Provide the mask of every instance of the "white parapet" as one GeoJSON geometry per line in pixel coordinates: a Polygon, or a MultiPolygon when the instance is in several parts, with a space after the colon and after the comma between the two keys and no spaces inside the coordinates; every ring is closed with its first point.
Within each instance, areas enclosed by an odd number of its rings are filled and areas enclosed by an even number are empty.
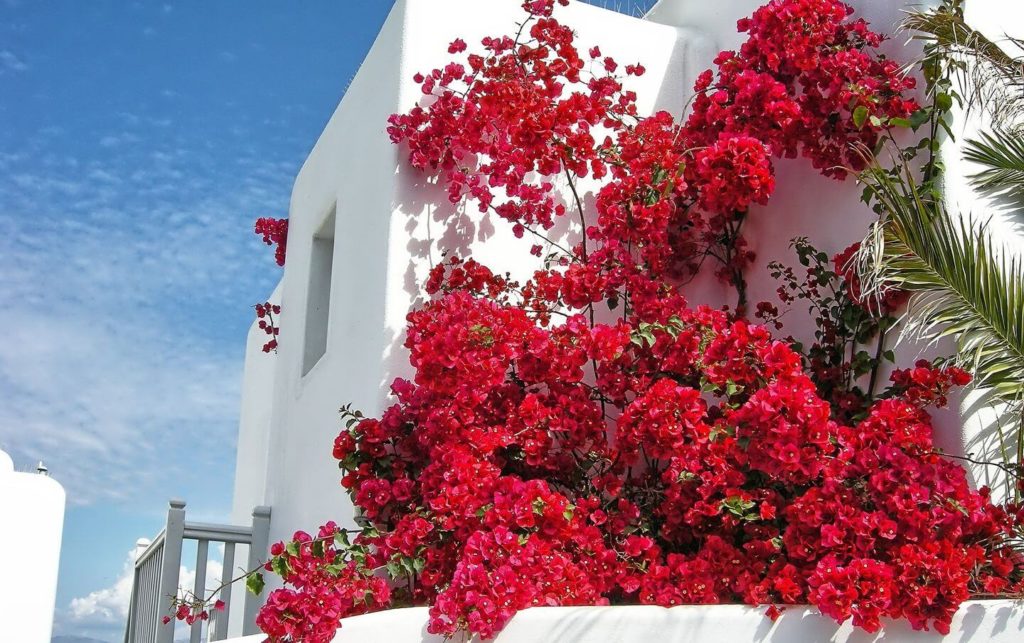
{"type": "MultiPolygon", "coordinates": [[[[809,607],[790,606],[774,624],[764,614],[764,609],[739,605],[685,606],[668,609],[648,606],[594,607],[538,607],[518,613],[494,639],[494,643],[649,643],[653,641],[679,643],[883,643],[952,643],[956,642],[1017,643],[1024,639],[1024,602],[1004,600],[967,602],[956,612],[949,635],[914,631],[904,622],[886,622],[881,633],[870,634],[847,623],[840,625],[809,607]]],[[[426,633],[429,608],[407,608],[381,612],[345,619],[333,643],[457,643],[470,640],[459,637],[452,639],[426,633]]],[[[260,643],[264,637],[253,636],[232,640],[225,643],[260,643]]]]}
{"type": "Polygon", "coordinates": [[[0,551],[3,555],[0,589],[0,640],[13,643],[50,643],[52,629],[65,506],[65,492],[61,485],[44,473],[17,473],[9,456],[0,450],[0,551]]]}

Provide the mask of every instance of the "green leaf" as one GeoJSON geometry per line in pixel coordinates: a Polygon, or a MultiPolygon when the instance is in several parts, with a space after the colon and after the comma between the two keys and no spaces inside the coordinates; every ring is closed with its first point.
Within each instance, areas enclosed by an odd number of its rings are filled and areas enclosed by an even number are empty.
{"type": "Polygon", "coordinates": [[[262,573],[258,572],[253,572],[246,577],[246,584],[247,590],[254,595],[260,595],[265,587],[265,581],[262,573]]]}
{"type": "Polygon", "coordinates": [[[371,522],[366,516],[362,515],[356,515],[353,519],[357,526],[364,529],[372,526],[371,522]]]}
{"type": "Polygon", "coordinates": [[[677,480],[679,483],[683,483],[692,481],[697,479],[697,475],[689,471],[684,470],[679,473],[677,480]]]}
{"type": "Polygon", "coordinates": [[[720,506],[736,516],[743,518],[747,516],[748,512],[754,508],[755,504],[752,500],[747,500],[737,496],[732,496],[722,501],[720,506]]]}
{"type": "Polygon", "coordinates": [[[724,426],[713,426],[709,434],[709,438],[711,442],[716,442],[724,437],[734,437],[736,430],[736,428],[732,426],[726,425],[724,426]]]}
{"type": "Polygon", "coordinates": [[[930,120],[931,116],[930,110],[926,109],[918,109],[911,115],[910,120],[911,127],[915,130],[930,120]]]}
{"type": "Polygon", "coordinates": [[[351,545],[349,539],[347,532],[343,531],[338,531],[334,537],[336,545],[344,549],[349,549],[351,545]]]}
{"type": "Polygon", "coordinates": [[[290,555],[295,557],[299,556],[299,545],[296,541],[292,541],[287,543],[285,547],[285,551],[290,555]]]}
{"type": "Polygon", "coordinates": [[[537,515],[543,515],[544,510],[547,506],[545,501],[540,498],[536,498],[532,504],[533,513],[537,515]]]}
{"type": "Polygon", "coordinates": [[[274,573],[283,578],[287,576],[289,571],[289,565],[287,559],[282,556],[271,558],[271,568],[274,573]]]}
{"type": "Polygon", "coordinates": [[[393,560],[386,563],[385,567],[389,575],[393,579],[399,579],[402,575],[402,566],[397,560],[393,560]]]}
{"type": "Polygon", "coordinates": [[[853,111],[853,124],[859,129],[863,127],[869,115],[869,111],[866,106],[860,105],[853,111]]]}
{"type": "Polygon", "coordinates": [[[942,112],[948,111],[955,102],[969,110],[983,108],[997,125],[1018,122],[1024,113],[1024,94],[1018,90],[1024,83],[1024,66],[1019,51],[1021,42],[1011,37],[1007,39],[1011,46],[1007,47],[988,38],[966,22],[962,0],[945,0],[936,7],[928,9],[909,10],[901,28],[914,32],[913,38],[924,43],[925,56],[922,66],[931,90],[936,91],[935,106],[942,112]],[[960,88],[970,97],[966,102],[956,89],[960,88]]]}

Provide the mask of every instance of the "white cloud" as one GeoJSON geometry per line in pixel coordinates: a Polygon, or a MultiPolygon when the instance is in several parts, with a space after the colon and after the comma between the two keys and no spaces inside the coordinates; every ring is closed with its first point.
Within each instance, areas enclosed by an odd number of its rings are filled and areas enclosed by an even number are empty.
{"type": "MultiPolygon", "coordinates": [[[[39,137],[32,146],[1,157],[7,179],[0,179],[0,295],[4,305],[0,366],[0,445],[19,461],[45,460],[74,505],[184,494],[219,475],[228,480],[235,435],[249,289],[253,302],[265,296],[278,272],[251,229],[253,218],[282,210],[294,167],[281,161],[243,157],[225,165],[215,150],[179,145],[117,147],[108,161],[52,155],[50,139],[39,137]],[[221,328],[228,320],[235,326],[229,334],[221,328]]],[[[129,130],[116,135],[117,144],[142,138],[129,130]]]]}
{"type": "Polygon", "coordinates": [[[111,148],[115,148],[125,144],[137,143],[142,140],[141,137],[130,132],[125,132],[117,135],[110,135],[104,136],[100,139],[99,144],[104,147],[111,148]]]}
{"type": "Polygon", "coordinates": [[[119,577],[112,586],[93,591],[85,596],[72,599],[68,608],[68,620],[73,623],[89,626],[100,626],[126,622],[132,587],[135,556],[134,548],[128,554],[119,577]]]}
{"type": "MultiPolygon", "coordinates": [[[[134,549],[127,553],[120,575],[110,586],[95,590],[84,596],[73,598],[65,610],[59,611],[56,621],[56,628],[59,633],[75,633],[82,632],[91,634],[106,633],[113,635],[121,634],[127,620],[132,588],[136,550],[134,549]]],[[[209,591],[219,586],[222,570],[222,565],[219,559],[222,554],[216,551],[211,551],[211,559],[208,563],[204,587],[209,591]]],[[[196,569],[182,565],[179,571],[179,592],[193,591],[196,569]]]]}
{"type": "Polygon", "coordinates": [[[18,55],[11,51],[6,49],[4,50],[0,50],[0,69],[13,72],[22,72],[28,70],[29,66],[18,55]]]}

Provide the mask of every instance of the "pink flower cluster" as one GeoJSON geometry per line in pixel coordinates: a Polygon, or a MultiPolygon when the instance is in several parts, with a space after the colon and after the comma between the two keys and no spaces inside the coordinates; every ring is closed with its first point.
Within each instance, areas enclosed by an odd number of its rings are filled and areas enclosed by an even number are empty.
{"type": "MultiPolygon", "coordinates": [[[[1023,562],[1000,544],[1014,519],[969,487],[964,471],[933,450],[929,415],[917,404],[940,401],[917,392],[875,403],[866,419],[850,426],[836,422],[793,351],[761,329],[715,311],[674,306],[674,318],[632,316],[618,326],[590,325],[577,318],[552,329],[539,328],[520,308],[453,291],[411,315],[408,345],[417,367],[416,382],[396,381],[393,391],[398,400],[380,419],[365,419],[339,435],[334,450],[346,473],[343,483],[380,535],[369,541],[384,560],[415,559],[420,567],[415,586],[402,600],[431,605],[431,631],[446,635],[463,629],[487,637],[499,630],[516,611],[535,605],[646,603],[670,606],[690,603],[813,604],[832,616],[876,632],[881,617],[906,618],[916,627],[946,631],[956,607],[973,592],[990,592],[1021,584],[1023,562]],[[595,381],[584,375],[588,361],[596,365],[595,381]]],[[[963,380],[962,372],[921,368],[910,376],[920,392],[963,380]]]]}
{"type": "Polygon", "coordinates": [[[278,219],[266,217],[262,217],[257,219],[255,223],[255,233],[262,236],[263,242],[268,245],[275,246],[275,260],[278,266],[284,266],[286,255],[288,227],[288,219],[278,219]]]}
{"type": "MultiPolygon", "coordinates": [[[[177,597],[172,601],[173,620],[181,621],[190,626],[197,622],[209,620],[210,616],[210,609],[219,612],[225,610],[225,601],[218,599],[207,601],[197,597],[189,595],[183,597],[177,597]]],[[[171,623],[172,617],[168,615],[161,619],[162,625],[171,623]]]]}
{"type": "Polygon", "coordinates": [[[718,75],[706,72],[697,83],[698,96],[688,123],[689,129],[709,146],[723,133],[752,136],[762,141],[775,156],[795,157],[800,152],[827,176],[845,178],[844,167],[863,168],[863,158],[854,143],[873,149],[879,138],[880,126],[857,122],[853,114],[863,107],[867,122],[881,123],[908,116],[920,107],[906,92],[915,87],[915,79],[905,73],[897,62],[885,58],[876,51],[883,38],[870,30],[864,19],[852,20],[853,8],[835,0],[771,0],[747,19],[740,20],[737,27],[749,37],[737,52],[723,51],[716,60],[718,75]]]}
{"type": "Polygon", "coordinates": [[[268,341],[262,347],[263,352],[268,353],[277,349],[280,329],[276,323],[275,316],[280,314],[281,310],[281,306],[268,302],[254,305],[259,328],[269,337],[268,341]]]}
{"type": "Polygon", "coordinates": [[[257,618],[257,624],[271,640],[326,642],[332,640],[341,617],[377,610],[389,605],[391,590],[386,581],[365,572],[366,564],[373,565],[372,560],[342,560],[336,542],[341,532],[333,522],[322,526],[316,538],[304,532],[296,532],[288,545],[277,543],[271,549],[272,558],[266,565],[266,569],[280,574],[281,578],[293,586],[294,590],[277,589],[271,592],[257,618]]]}
{"type": "Polygon", "coordinates": [[[911,297],[909,292],[893,287],[884,288],[880,297],[871,297],[863,295],[855,257],[860,248],[860,242],[855,242],[833,258],[835,269],[843,278],[847,287],[847,295],[849,299],[863,308],[871,314],[878,315],[889,315],[903,307],[911,297]]]}

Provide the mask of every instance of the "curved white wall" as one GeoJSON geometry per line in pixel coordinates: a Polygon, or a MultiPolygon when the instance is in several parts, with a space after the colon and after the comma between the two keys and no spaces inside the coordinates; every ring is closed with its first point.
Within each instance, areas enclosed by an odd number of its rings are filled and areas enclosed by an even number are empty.
{"type": "Polygon", "coordinates": [[[49,643],[52,629],[65,505],[65,492],[59,483],[44,474],[15,472],[9,456],[0,450],[0,550],[3,554],[2,572],[0,584],[0,638],[11,643],[49,643]]]}

